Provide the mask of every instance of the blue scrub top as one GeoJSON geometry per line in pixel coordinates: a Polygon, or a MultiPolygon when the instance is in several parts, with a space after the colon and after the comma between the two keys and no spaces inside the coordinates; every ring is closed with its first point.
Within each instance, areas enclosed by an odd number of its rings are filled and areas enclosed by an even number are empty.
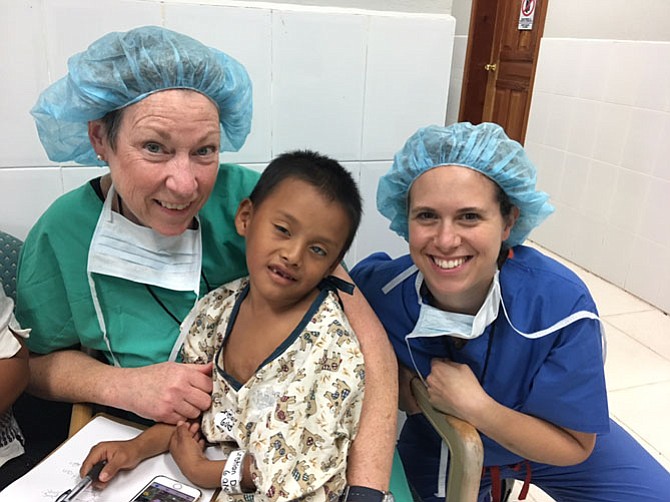
{"type": "MultiPolygon", "coordinates": [[[[609,425],[600,322],[592,319],[582,319],[566,327],[537,339],[527,338],[517,333],[508,322],[501,307],[498,318],[488,327],[483,335],[458,348],[450,337],[414,338],[409,341],[417,369],[425,376],[429,373],[431,359],[437,357],[468,365],[479,379],[485,391],[498,402],[512,409],[541,418],[560,426],[583,432],[600,433],[608,431],[609,425]]],[[[549,327],[573,313],[585,310],[597,314],[596,306],[586,286],[574,273],[559,263],[531,248],[517,245],[499,272],[503,301],[511,321],[518,331],[532,333],[549,327]]],[[[388,334],[401,364],[413,368],[405,337],[411,332],[418,318],[420,305],[415,284],[417,271],[384,294],[382,288],[413,264],[409,255],[393,260],[385,253],[376,253],[362,261],[352,270],[351,275],[378,315],[388,334]]],[[[484,465],[507,465],[519,462],[521,458],[482,435],[485,451],[484,465]]],[[[419,421],[410,421],[405,427],[421,426],[419,421]]]]}

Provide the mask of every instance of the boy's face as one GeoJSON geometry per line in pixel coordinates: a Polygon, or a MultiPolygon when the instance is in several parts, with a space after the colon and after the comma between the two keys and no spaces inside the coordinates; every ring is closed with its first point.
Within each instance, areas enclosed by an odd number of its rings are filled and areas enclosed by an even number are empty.
{"type": "Polygon", "coordinates": [[[294,178],[288,178],[281,182],[259,206],[255,206],[247,199],[241,203],[236,216],[236,225],[238,233],[246,238],[246,253],[252,293],[261,296],[268,302],[278,307],[285,306],[290,307],[309,296],[321,280],[332,272],[338,263],[343,246],[348,236],[350,225],[346,212],[339,203],[328,200],[310,184],[294,178]]]}

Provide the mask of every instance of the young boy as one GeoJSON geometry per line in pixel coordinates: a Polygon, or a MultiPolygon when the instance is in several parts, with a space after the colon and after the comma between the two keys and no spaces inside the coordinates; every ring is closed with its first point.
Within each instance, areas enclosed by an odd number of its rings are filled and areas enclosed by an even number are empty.
{"type": "Polygon", "coordinates": [[[350,289],[354,286],[329,276],[342,259],[353,239],[362,215],[360,194],[352,177],[338,162],[310,151],[299,151],[281,155],[266,168],[250,196],[240,203],[235,220],[236,230],[245,237],[248,277],[221,286],[201,299],[182,326],[183,360],[188,363],[214,363],[212,407],[202,415],[200,430],[208,442],[220,444],[228,457],[223,461],[210,461],[205,457],[198,424],[156,425],[129,442],[105,442],[93,448],[80,469],[85,474],[98,460],[108,461],[99,478],[103,487],[119,470],[132,468],[145,458],[169,450],[185,476],[195,484],[205,488],[223,487],[218,500],[245,501],[252,492],[255,500],[287,500],[337,501],[346,486],[345,472],[348,449],[355,436],[362,405],[364,385],[364,365],[358,342],[345,316],[335,288],[350,289]]]}

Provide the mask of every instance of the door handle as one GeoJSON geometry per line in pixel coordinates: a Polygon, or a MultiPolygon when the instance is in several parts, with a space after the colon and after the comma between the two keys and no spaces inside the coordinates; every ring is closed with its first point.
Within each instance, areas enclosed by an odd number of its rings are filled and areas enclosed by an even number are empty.
{"type": "Polygon", "coordinates": [[[497,67],[498,66],[494,63],[489,63],[483,66],[486,71],[496,71],[497,67]]]}

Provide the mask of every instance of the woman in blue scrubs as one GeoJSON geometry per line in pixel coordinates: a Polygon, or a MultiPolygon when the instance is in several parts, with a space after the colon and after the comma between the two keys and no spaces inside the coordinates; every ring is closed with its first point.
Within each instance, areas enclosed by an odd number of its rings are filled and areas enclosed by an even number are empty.
{"type": "Polygon", "coordinates": [[[524,479],[523,496],[530,482],[537,485],[558,501],[668,501],[670,494],[670,474],[609,416],[604,371],[604,338],[595,303],[583,282],[567,268],[536,250],[522,245],[529,233],[553,211],[546,194],[535,190],[536,170],[519,144],[509,139],[496,124],[459,123],[448,127],[429,126],[416,132],[396,156],[389,172],[379,182],[377,201],[379,211],[391,221],[390,227],[408,241],[410,254],[393,260],[384,253],[373,254],[355,267],[351,274],[388,331],[400,363],[400,404],[408,415],[398,445],[410,482],[424,501],[445,500],[447,449],[419,410],[410,390],[409,381],[417,375],[425,381],[433,405],[476,426],[486,448],[479,501],[501,499],[501,479],[524,479]]]}

